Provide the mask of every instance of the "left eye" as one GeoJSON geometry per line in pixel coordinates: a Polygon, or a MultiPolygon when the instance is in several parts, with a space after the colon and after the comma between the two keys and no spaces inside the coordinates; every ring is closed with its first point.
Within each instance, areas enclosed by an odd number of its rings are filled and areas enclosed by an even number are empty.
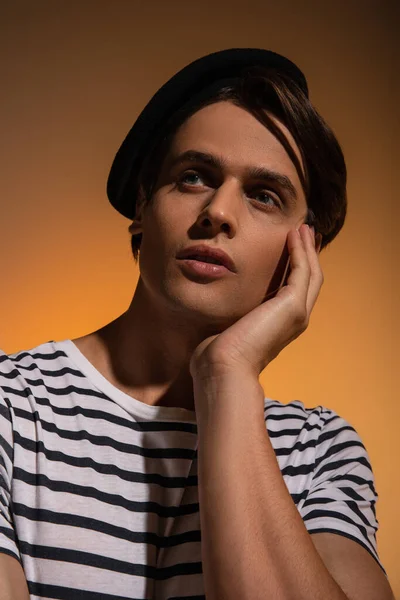
{"type": "MultiPolygon", "coordinates": [[[[263,197],[268,199],[272,199],[279,207],[280,205],[280,203],[278,199],[274,196],[268,192],[264,191],[260,192],[259,192],[254,195],[255,198],[259,197],[263,197]]],[[[263,201],[260,202],[264,203],[263,201]]]]}

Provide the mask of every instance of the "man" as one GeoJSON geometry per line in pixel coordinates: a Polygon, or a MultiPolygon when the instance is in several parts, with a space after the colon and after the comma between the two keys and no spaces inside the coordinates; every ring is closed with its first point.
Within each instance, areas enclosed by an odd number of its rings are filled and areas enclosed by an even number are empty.
{"type": "Polygon", "coordinates": [[[2,598],[142,599],[206,598],[210,600],[262,599],[387,600],[394,598],[376,548],[376,491],[368,454],[354,427],[325,407],[306,408],[300,400],[285,404],[265,398],[258,380],[260,372],[293,340],[305,331],[323,281],[318,254],[340,231],[346,214],[346,166],[336,138],[308,100],[307,80],[295,64],[280,55],[261,49],[229,49],[200,58],[172,77],[145,107],[117,154],[107,183],[111,204],[129,219],[135,260],[140,253],[140,278],[128,311],[101,329],[74,340],[52,341],[13,355],[0,354],[1,437],[0,558],[2,598]],[[305,224],[315,225],[316,235],[305,224]]]}

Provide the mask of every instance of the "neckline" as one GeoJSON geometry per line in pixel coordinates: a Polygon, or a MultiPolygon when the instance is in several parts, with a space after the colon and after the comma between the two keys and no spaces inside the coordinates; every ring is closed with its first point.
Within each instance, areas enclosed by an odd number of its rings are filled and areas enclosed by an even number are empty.
{"type": "Polygon", "coordinates": [[[139,416],[148,420],[177,421],[183,421],[192,423],[196,423],[196,412],[179,407],[168,407],[148,405],[127,394],[115,386],[103,376],[85,356],[71,339],[66,339],[59,341],[53,342],[54,346],[62,350],[86,377],[101,391],[134,416],[139,416]]]}

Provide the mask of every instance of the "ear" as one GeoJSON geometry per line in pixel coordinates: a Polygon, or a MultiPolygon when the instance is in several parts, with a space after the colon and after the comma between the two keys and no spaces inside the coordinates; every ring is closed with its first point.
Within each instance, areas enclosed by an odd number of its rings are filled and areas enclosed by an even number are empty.
{"type": "Polygon", "coordinates": [[[142,224],[144,208],[144,204],[138,200],[136,204],[135,215],[135,216],[132,223],[131,224],[128,229],[130,234],[134,235],[138,234],[142,232],[142,224]]]}
{"type": "Polygon", "coordinates": [[[140,220],[135,219],[131,224],[128,229],[130,234],[133,235],[134,235],[138,234],[142,232],[142,224],[140,220]]]}

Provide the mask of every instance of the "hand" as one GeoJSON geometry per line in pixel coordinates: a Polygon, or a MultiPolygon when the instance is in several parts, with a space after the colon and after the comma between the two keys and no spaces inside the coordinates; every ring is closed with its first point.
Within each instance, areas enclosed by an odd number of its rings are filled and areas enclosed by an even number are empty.
{"type": "Polygon", "coordinates": [[[288,232],[288,243],[291,271],[287,282],[272,299],[266,301],[245,315],[221,333],[207,338],[198,345],[190,360],[190,372],[193,378],[201,378],[213,375],[244,371],[252,373],[257,378],[261,371],[280,353],[282,349],[304,332],[308,326],[311,312],[315,304],[324,280],[318,256],[321,241],[320,235],[316,249],[314,236],[304,223],[299,230],[300,236],[294,228],[288,232]]]}

